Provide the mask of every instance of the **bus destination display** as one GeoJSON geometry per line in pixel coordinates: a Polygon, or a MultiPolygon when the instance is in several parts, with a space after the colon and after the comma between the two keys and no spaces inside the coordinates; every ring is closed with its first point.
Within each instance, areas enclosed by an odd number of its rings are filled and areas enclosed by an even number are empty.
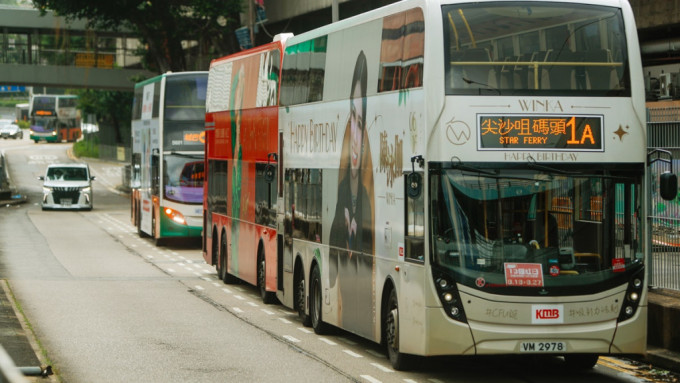
{"type": "Polygon", "coordinates": [[[602,138],[603,117],[590,115],[543,115],[537,116],[515,115],[478,115],[478,122],[479,150],[518,150],[539,149],[562,150],[603,151],[602,138]]]}

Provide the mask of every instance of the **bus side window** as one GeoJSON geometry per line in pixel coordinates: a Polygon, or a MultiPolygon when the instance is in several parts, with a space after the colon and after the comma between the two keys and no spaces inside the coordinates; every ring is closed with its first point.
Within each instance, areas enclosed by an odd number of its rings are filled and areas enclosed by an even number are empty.
{"type": "MultiPolygon", "coordinates": [[[[422,190],[416,197],[411,197],[409,193],[405,191],[404,195],[407,196],[405,200],[406,204],[405,214],[406,232],[405,240],[406,246],[405,257],[407,261],[424,262],[424,199],[422,190]]],[[[408,187],[408,173],[404,177],[405,188],[408,187]]]]}

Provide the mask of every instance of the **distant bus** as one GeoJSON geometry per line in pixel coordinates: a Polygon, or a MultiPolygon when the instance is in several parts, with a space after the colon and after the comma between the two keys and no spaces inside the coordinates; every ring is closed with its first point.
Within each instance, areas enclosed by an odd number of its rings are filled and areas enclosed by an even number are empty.
{"type": "MultiPolygon", "coordinates": [[[[645,354],[647,327],[647,266],[650,243],[647,200],[650,194],[649,165],[659,159],[647,154],[643,74],[635,23],[629,3],[621,0],[563,1],[471,1],[405,0],[286,39],[282,62],[278,121],[271,120],[268,108],[252,101],[261,88],[250,81],[241,98],[234,83],[240,79],[238,62],[219,70],[222,96],[214,114],[207,114],[208,146],[226,159],[209,163],[208,205],[215,204],[207,251],[218,252],[223,274],[254,280],[255,238],[263,239],[265,293],[275,286],[278,300],[292,309],[319,334],[333,325],[385,345],[393,368],[407,369],[416,355],[559,355],[575,368],[591,368],[602,354],[645,354]],[[276,258],[269,256],[272,232],[276,235],[276,258]],[[240,114],[227,113],[232,99],[240,114]]],[[[669,173],[658,186],[662,196],[674,198],[678,190],[669,173]]],[[[245,64],[245,78],[266,78],[262,58],[256,75],[245,64]]]]}
{"type": "Polygon", "coordinates": [[[31,97],[29,105],[30,135],[30,139],[37,143],[41,141],[52,142],[63,142],[61,141],[73,142],[77,141],[81,136],[80,116],[77,108],[78,96],[72,95],[58,95],[36,94],[31,97]]]}
{"type": "Polygon", "coordinates": [[[226,282],[232,282],[239,279],[259,287],[263,302],[272,303],[275,297],[277,276],[276,213],[277,185],[266,179],[266,168],[276,163],[275,157],[278,151],[278,90],[283,46],[281,42],[275,42],[212,61],[210,67],[205,121],[206,131],[206,192],[204,200],[204,219],[203,254],[207,263],[216,266],[219,278],[226,282]]]}
{"type": "Polygon", "coordinates": [[[131,210],[131,219],[141,237],[151,236],[157,245],[161,245],[169,238],[200,238],[202,228],[204,164],[204,125],[207,72],[179,72],[164,74],[139,83],[135,85],[132,115],[132,134],[131,183],[132,187],[131,210]]]}
{"type": "Polygon", "coordinates": [[[29,119],[29,104],[27,103],[23,103],[21,104],[17,104],[15,107],[15,122],[24,121],[28,121],[29,119]]]}

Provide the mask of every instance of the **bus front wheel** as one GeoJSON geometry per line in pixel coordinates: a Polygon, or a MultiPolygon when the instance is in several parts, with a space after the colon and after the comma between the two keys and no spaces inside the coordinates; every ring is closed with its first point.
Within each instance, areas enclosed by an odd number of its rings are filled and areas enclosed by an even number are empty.
{"type": "Polygon", "coordinates": [[[258,285],[263,303],[267,304],[271,304],[275,303],[275,293],[266,291],[266,264],[264,252],[261,247],[258,253],[258,266],[257,277],[258,285]]]}
{"type": "Polygon", "coordinates": [[[312,270],[310,283],[310,295],[309,299],[310,303],[310,310],[311,324],[316,334],[321,335],[329,333],[329,325],[323,321],[322,310],[322,285],[319,267],[315,265],[312,270]]]}
{"type": "Polygon", "coordinates": [[[384,322],[385,340],[389,359],[394,369],[397,370],[402,371],[410,369],[412,357],[413,356],[399,352],[399,312],[397,294],[395,289],[391,290],[387,305],[387,310],[384,322]]]}
{"type": "Polygon", "coordinates": [[[222,268],[222,277],[221,275],[222,281],[226,284],[235,284],[239,280],[228,272],[228,263],[227,242],[227,238],[224,232],[221,237],[221,241],[220,248],[221,248],[220,257],[222,268]]]}

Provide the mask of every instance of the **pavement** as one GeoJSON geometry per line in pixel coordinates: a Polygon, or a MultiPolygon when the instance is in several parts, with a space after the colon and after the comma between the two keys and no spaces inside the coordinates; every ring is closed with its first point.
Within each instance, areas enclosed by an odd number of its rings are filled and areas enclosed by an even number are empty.
{"type": "MultiPolygon", "coordinates": [[[[660,290],[649,291],[649,317],[648,346],[646,355],[638,358],[637,361],[680,374],[680,301],[680,292],[660,290]]],[[[27,371],[32,374],[26,376],[28,382],[38,381],[43,382],[58,382],[59,378],[53,375],[40,376],[52,368],[47,365],[33,333],[15,304],[8,280],[0,279],[0,344],[14,361],[14,365],[20,367],[20,371],[27,371]]],[[[103,185],[113,192],[126,195],[130,191],[123,185],[121,174],[109,170],[118,167],[123,168],[124,163],[81,158],[89,163],[92,172],[103,185]]],[[[24,203],[28,200],[26,196],[22,195],[11,186],[8,199],[0,200],[0,208],[24,203]]]]}

